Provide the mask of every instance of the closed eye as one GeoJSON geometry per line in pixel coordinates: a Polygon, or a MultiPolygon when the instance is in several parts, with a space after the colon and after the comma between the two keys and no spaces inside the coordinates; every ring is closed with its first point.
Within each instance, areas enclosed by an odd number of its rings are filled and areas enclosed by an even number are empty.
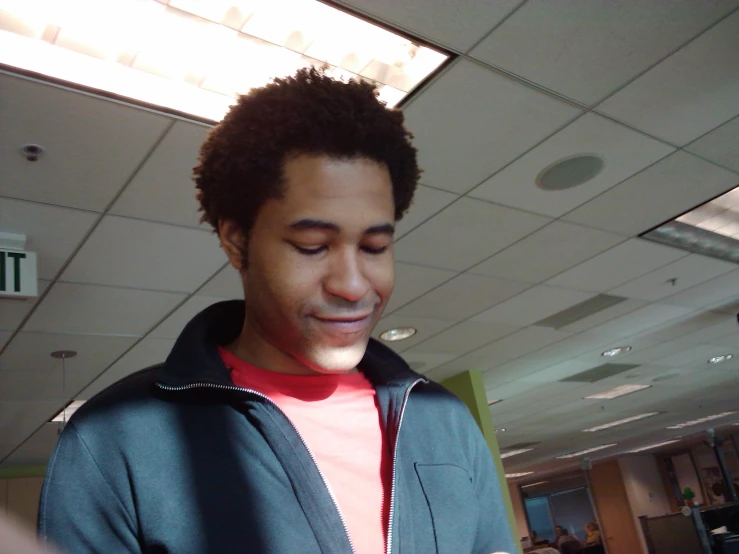
{"type": "Polygon", "coordinates": [[[389,246],[384,246],[376,248],[371,247],[367,246],[363,246],[361,247],[363,251],[370,254],[377,255],[381,254],[387,251],[388,247],[389,246]]]}
{"type": "Polygon", "coordinates": [[[298,252],[304,255],[315,255],[319,254],[327,248],[324,246],[313,248],[303,248],[296,245],[292,245],[298,252]]]}

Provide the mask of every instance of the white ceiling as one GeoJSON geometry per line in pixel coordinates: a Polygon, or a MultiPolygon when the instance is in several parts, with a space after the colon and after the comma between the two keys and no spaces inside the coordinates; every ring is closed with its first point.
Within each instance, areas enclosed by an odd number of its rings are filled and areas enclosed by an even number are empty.
{"type": "MultiPolygon", "coordinates": [[[[521,442],[540,441],[533,451],[504,460],[507,470],[549,472],[570,467],[578,461],[553,461],[554,456],[607,442],[620,443],[602,456],[677,435],[665,426],[721,411],[738,409],[735,386],[739,385],[739,267],[641,240],[637,235],[739,184],[739,0],[678,0],[619,4],[604,0],[524,1],[346,0],[340,3],[458,53],[459,57],[404,107],[425,172],[414,206],[398,228],[396,291],[377,333],[396,326],[416,326],[418,335],[393,346],[421,371],[439,380],[471,367],[482,371],[489,398],[504,400],[490,408],[502,448],[521,442]],[[581,153],[595,153],[606,160],[605,171],[592,181],[568,191],[546,192],[534,187],[535,175],[555,160],[581,153]],[[556,330],[535,323],[604,292],[627,300],[556,330]],[[602,364],[604,349],[632,345],[632,352],[611,361],[639,366],[593,384],[559,380],[602,364]],[[611,401],[585,400],[585,396],[625,383],[650,384],[652,388],[611,401]],[[648,411],[662,412],[643,421],[595,433],[582,433],[582,429],[648,411]],[[727,364],[707,366],[708,357],[731,351],[737,356],[727,364]]],[[[71,398],[87,398],[128,373],[163,360],[186,321],[209,303],[241,296],[238,277],[225,261],[214,236],[199,221],[190,172],[208,126],[0,72],[0,230],[28,235],[28,249],[39,252],[40,296],[37,302],[0,300],[0,462],[7,464],[45,463],[56,439],[55,427],[43,424],[71,398]],[[38,163],[28,163],[17,152],[27,142],[41,143],[48,151],[38,163]],[[76,350],[62,382],[61,363],[48,355],[56,349],[76,350]]]]}

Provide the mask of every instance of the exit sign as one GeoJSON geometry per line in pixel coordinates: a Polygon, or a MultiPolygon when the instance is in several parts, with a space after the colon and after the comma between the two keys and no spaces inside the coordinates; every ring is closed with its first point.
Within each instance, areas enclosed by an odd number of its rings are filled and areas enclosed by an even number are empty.
{"type": "Polygon", "coordinates": [[[0,297],[18,297],[23,298],[34,297],[38,296],[37,275],[37,258],[36,253],[16,249],[0,248],[0,297]]]}

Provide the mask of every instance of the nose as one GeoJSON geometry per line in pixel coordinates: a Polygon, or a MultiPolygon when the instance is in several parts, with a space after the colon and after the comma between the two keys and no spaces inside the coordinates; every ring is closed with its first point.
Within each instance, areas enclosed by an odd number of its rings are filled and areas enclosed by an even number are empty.
{"type": "Polygon", "coordinates": [[[324,288],[330,295],[339,297],[349,302],[357,302],[363,299],[371,289],[371,284],[365,273],[362,261],[356,249],[352,248],[344,248],[339,251],[335,251],[324,280],[324,288]]]}

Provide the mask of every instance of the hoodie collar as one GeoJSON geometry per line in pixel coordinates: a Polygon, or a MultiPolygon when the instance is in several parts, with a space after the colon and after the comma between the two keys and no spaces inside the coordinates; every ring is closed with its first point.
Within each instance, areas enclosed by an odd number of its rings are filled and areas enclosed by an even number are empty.
{"type": "MultiPolygon", "coordinates": [[[[231,343],[238,337],[243,325],[245,314],[244,300],[234,300],[214,304],[202,311],[189,322],[180,335],[166,361],[157,374],[157,379],[161,384],[172,387],[178,387],[203,383],[214,385],[233,386],[228,369],[223,363],[218,352],[218,346],[231,343]]],[[[375,387],[388,386],[393,388],[406,386],[420,378],[420,375],[411,370],[404,360],[390,349],[374,339],[370,339],[367,350],[358,367],[375,387]]]]}

